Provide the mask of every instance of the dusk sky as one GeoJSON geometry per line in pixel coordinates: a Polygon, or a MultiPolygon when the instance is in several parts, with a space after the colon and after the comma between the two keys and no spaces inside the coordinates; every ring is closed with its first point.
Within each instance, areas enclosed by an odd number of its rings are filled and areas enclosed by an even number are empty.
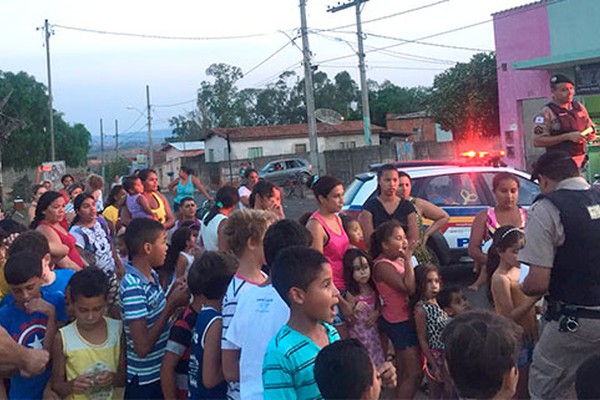
{"type": "MultiPolygon", "coordinates": [[[[25,71],[47,85],[44,39],[42,31],[35,30],[48,19],[55,33],[50,40],[54,108],[64,113],[67,122],[83,122],[93,135],[99,135],[99,119],[104,118],[107,134],[114,131],[114,120],[118,118],[123,140],[127,140],[127,132],[145,130],[145,121],[138,111],[126,109],[133,106],[145,113],[145,85],[150,85],[155,129],[168,128],[168,118],[195,109],[194,98],[201,81],[206,79],[205,70],[210,64],[222,62],[241,67],[245,75],[237,86],[260,88],[274,81],[281,72],[292,69],[302,76],[299,4],[298,0],[216,1],[175,0],[168,2],[106,0],[101,2],[66,0],[3,0],[0,9],[0,70],[14,72],[25,71]],[[148,35],[144,38],[81,31],[68,28],[148,35]],[[188,37],[194,40],[169,40],[149,36],[188,37]],[[262,65],[250,71],[283,46],[282,50],[262,65]],[[290,43],[288,36],[294,38],[297,47],[290,43]],[[216,38],[238,36],[235,40],[216,38]]],[[[475,52],[494,49],[493,24],[489,21],[492,13],[529,3],[524,0],[370,0],[364,4],[363,14],[368,78],[381,82],[386,79],[400,86],[431,85],[436,74],[460,61],[468,61],[475,52]],[[481,22],[479,25],[422,40],[428,43],[456,46],[468,50],[402,42],[401,39],[418,39],[481,22]],[[371,50],[397,44],[385,50],[371,50]]],[[[338,0],[309,0],[307,5],[313,63],[332,78],[339,71],[347,69],[358,83],[354,8],[329,14],[327,6],[338,4],[338,0]],[[328,60],[344,56],[348,57],[333,61],[328,60]]]]}

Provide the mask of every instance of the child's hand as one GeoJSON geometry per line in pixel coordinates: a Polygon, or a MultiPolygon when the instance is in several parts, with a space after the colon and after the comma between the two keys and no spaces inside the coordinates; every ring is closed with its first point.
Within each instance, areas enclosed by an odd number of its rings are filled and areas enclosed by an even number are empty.
{"type": "Polygon", "coordinates": [[[360,301],[356,303],[355,308],[354,307],[355,312],[359,313],[363,311],[368,309],[368,305],[364,302],[362,301],[360,301]]]}
{"type": "Polygon", "coordinates": [[[367,327],[371,327],[375,326],[380,315],[379,311],[377,310],[376,310],[369,314],[369,315],[366,321],[366,323],[367,327]]]}
{"type": "Polygon", "coordinates": [[[92,382],[94,386],[101,387],[108,386],[112,386],[115,375],[115,373],[110,371],[104,371],[95,376],[95,377],[92,382]]]}
{"type": "Polygon", "coordinates": [[[73,393],[78,394],[82,394],[86,392],[93,384],[93,378],[92,374],[81,374],[72,380],[73,389],[73,393]]]}
{"type": "Polygon", "coordinates": [[[51,304],[47,302],[41,298],[35,298],[25,303],[25,308],[27,313],[31,314],[35,312],[39,312],[49,317],[53,317],[55,314],[55,307],[51,304]]]}
{"type": "Polygon", "coordinates": [[[174,309],[187,304],[189,298],[189,294],[187,285],[184,278],[179,278],[174,282],[172,287],[167,297],[167,303],[174,309]]]}
{"type": "Polygon", "coordinates": [[[389,388],[395,388],[397,385],[397,373],[396,369],[392,363],[386,360],[377,370],[377,375],[381,380],[382,386],[389,388]]]}

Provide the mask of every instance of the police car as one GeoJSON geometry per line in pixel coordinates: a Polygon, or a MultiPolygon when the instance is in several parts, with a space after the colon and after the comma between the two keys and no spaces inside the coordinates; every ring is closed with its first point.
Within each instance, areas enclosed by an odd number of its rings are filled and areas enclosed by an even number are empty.
{"type": "MultiPolygon", "coordinates": [[[[527,209],[540,192],[537,184],[530,181],[530,174],[508,167],[499,167],[450,162],[446,164],[434,163],[427,165],[397,163],[398,169],[408,174],[412,181],[412,196],[427,200],[445,210],[450,216],[449,223],[428,240],[428,246],[440,265],[444,266],[461,262],[470,262],[467,252],[472,222],[478,212],[496,204],[492,190],[492,182],[495,175],[501,172],[507,172],[515,176],[520,184],[518,204],[527,209]]],[[[343,213],[357,217],[366,202],[377,195],[377,175],[375,171],[358,174],[345,191],[343,213]]]]}

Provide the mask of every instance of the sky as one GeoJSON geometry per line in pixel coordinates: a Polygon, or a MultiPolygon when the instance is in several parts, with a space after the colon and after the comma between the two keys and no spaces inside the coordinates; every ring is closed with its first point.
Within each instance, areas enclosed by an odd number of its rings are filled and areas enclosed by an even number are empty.
{"type": "MultiPolygon", "coordinates": [[[[267,87],[284,70],[294,70],[302,77],[299,0],[216,1],[212,0],[128,1],[32,0],[0,0],[0,70],[14,72],[25,71],[47,85],[46,54],[43,31],[38,30],[47,18],[54,32],[50,39],[50,47],[54,108],[62,113],[69,123],[83,123],[95,135],[99,135],[99,120],[103,118],[106,135],[114,134],[114,121],[118,120],[121,139],[125,141],[132,132],[145,130],[146,84],[150,87],[153,125],[155,129],[168,128],[168,118],[194,110],[196,92],[202,81],[208,79],[204,71],[212,64],[221,62],[240,67],[246,76],[238,82],[239,89],[267,87]],[[135,37],[84,31],[79,29],[144,35],[149,37],[135,37]],[[170,40],[156,37],[186,37],[194,40],[170,40]]],[[[527,0],[370,0],[363,4],[362,15],[368,78],[381,82],[388,80],[399,86],[431,85],[436,74],[458,62],[467,62],[476,52],[494,49],[493,25],[490,14],[532,2],[527,0]],[[482,24],[422,40],[430,44],[406,43],[402,41],[419,39],[478,23],[482,24]],[[454,48],[435,46],[429,44],[460,47],[454,48]],[[380,51],[376,49],[397,45],[380,51]]],[[[312,61],[332,79],[338,71],[347,70],[359,83],[354,7],[331,14],[326,8],[337,5],[339,0],[307,0],[307,13],[312,61]]]]}

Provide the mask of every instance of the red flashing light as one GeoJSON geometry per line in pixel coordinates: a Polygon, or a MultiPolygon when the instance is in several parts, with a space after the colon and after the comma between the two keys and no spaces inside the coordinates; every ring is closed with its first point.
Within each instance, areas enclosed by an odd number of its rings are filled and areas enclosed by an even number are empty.
{"type": "Polygon", "coordinates": [[[476,162],[474,163],[482,162],[486,164],[498,165],[502,165],[504,164],[500,159],[505,156],[505,151],[501,150],[497,151],[479,151],[472,150],[460,153],[460,157],[466,158],[470,162],[476,162]]]}

